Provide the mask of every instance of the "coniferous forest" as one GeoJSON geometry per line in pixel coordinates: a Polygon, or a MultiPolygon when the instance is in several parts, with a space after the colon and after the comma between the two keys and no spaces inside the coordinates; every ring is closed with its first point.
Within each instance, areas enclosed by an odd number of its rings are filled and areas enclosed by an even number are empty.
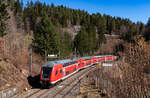
{"type": "Polygon", "coordinates": [[[107,41],[104,35],[105,34],[115,35],[119,35],[121,39],[122,39],[128,42],[132,42],[133,37],[137,35],[139,35],[143,36],[146,40],[150,39],[149,37],[150,19],[146,25],[141,22],[134,23],[128,19],[126,19],[118,17],[113,17],[109,15],[98,13],[89,14],[87,11],[81,10],[77,10],[65,7],[66,6],[55,6],[54,4],[48,5],[44,3],[38,2],[40,1],[32,2],[27,2],[27,4],[23,4],[23,1],[19,0],[10,0],[7,5],[1,2],[0,6],[4,14],[1,14],[1,21],[1,32],[1,36],[7,35],[5,33],[5,29],[6,25],[3,21],[9,18],[6,8],[9,6],[13,12],[17,22],[17,28],[23,29],[25,33],[31,33],[31,31],[34,38],[33,39],[32,45],[33,47],[35,52],[43,56],[46,54],[57,54],[60,56],[67,56],[72,53],[74,53],[78,54],[82,56],[87,55],[92,55],[101,45],[107,41]],[[71,35],[70,32],[65,31],[62,29],[66,28],[70,28],[75,26],[79,26],[80,28],[76,36],[71,35]]]}

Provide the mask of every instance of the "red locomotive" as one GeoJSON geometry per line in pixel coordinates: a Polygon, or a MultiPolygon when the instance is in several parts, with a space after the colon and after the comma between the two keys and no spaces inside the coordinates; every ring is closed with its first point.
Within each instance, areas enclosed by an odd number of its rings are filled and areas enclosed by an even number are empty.
{"type": "Polygon", "coordinates": [[[108,56],[97,56],[87,57],[83,57],[71,60],[72,59],[60,60],[56,61],[52,61],[46,62],[43,66],[42,64],[40,75],[40,79],[42,86],[47,87],[51,84],[54,84],[59,81],[64,79],[75,73],[79,70],[83,68],[85,68],[95,64],[99,62],[110,61],[111,59],[111,61],[115,59],[116,59],[115,56],[110,55],[108,56]]]}

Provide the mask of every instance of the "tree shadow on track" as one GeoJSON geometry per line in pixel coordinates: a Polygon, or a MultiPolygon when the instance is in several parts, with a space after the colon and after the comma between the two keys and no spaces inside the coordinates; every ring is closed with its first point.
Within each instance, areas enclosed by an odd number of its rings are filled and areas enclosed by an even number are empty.
{"type": "Polygon", "coordinates": [[[29,84],[32,88],[33,89],[48,89],[55,86],[56,85],[52,85],[42,86],[40,82],[40,74],[37,75],[32,77],[33,76],[28,76],[27,79],[29,84]]]}
{"type": "Polygon", "coordinates": [[[36,88],[41,89],[40,79],[40,75],[38,73],[38,75],[31,77],[33,76],[28,76],[27,79],[29,84],[32,88],[32,89],[36,88]]]}

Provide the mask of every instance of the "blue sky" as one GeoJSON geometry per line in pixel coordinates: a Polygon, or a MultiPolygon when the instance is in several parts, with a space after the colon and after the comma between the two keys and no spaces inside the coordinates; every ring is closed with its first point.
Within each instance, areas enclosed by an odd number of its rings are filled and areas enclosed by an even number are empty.
{"type": "MultiPolygon", "coordinates": [[[[54,3],[54,5],[63,5],[70,8],[77,9],[85,10],[89,12],[90,14],[100,12],[101,14],[105,14],[103,13],[113,16],[118,16],[122,18],[129,18],[131,21],[135,22],[140,21],[144,23],[147,23],[148,19],[150,16],[150,0],[39,0],[38,1],[45,2],[48,4],[54,3]]],[[[31,1],[32,0],[28,0],[23,0],[24,2],[31,1]]],[[[32,1],[37,1],[38,0],[33,0],[32,1]]]]}

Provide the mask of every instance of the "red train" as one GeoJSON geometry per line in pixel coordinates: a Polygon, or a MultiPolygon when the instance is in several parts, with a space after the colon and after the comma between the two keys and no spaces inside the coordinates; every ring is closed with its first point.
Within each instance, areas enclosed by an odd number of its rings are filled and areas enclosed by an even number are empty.
{"type": "Polygon", "coordinates": [[[43,66],[42,64],[40,75],[40,81],[43,87],[47,86],[46,87],[50,85],[51,84],[55,84],[57,82],[66,78],[80,70],[80,69],[85,68],[100,62],[108,61],[112,61],[117,58],[116,57],[111,55],[107,55],[102,56],[97,56],[87,57],[83,57],[74,59],[70,59],[62,60],[54,61],[46,62],[43,66]]]}

